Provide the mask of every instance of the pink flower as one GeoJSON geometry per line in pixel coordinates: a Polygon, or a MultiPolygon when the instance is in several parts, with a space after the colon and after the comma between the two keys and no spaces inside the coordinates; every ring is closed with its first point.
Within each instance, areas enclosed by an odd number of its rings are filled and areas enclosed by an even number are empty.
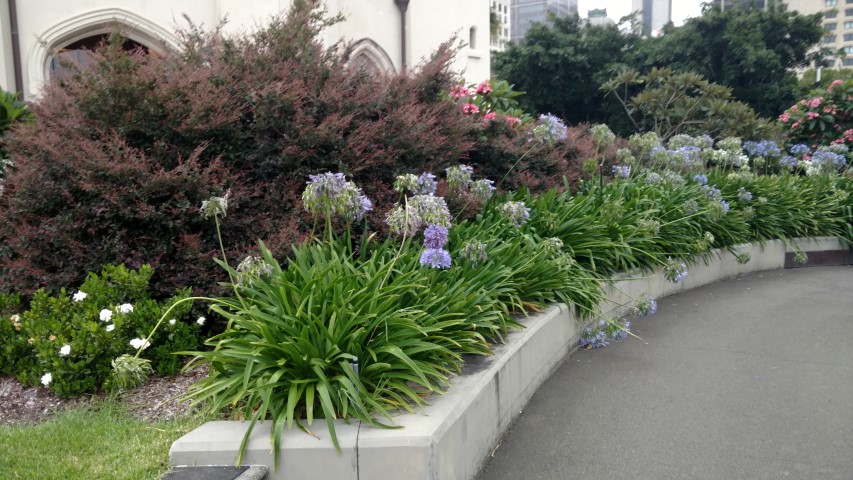
{"type": "Polygon", "coordinates": [[[465,103],[462,108],[462,112],[467,115],[479,113],[479,109],[476,105],[469,103],[465,103]]]}
{"type": "Polygon", "coordinates": [[[506,116],[505,119],[508,124],[512,126],[519,125],[521,124],[521,120],[519,118],[512,116],[506,116]]]}
{"type": "Polygon", "coordinates": [[[822,97],[817,97],[815,98],[814,98],[809,101],[809,105],[811,108],[815,108],[819,107],[823,99],[822,97]]]}
{"type": "Polygon", "coordinates": [[[814,112],[808,112],[807,116],[809,120],[812,120],[818,117],[819,115],[818,113],[814,112]]]}
{"type": "Polygon", "coordinates": [[[455,99],[467,97],[470,95],[470,90],[466,87],[462,85],[453,85],[450,90],[450,96],[455,99]]]}
{"type": "Polygon", "coordinates": [[[786,112],[779,116],[779,120],[784,123],[787,123],[790,119],[790,117],[788,113],[786,112]]]}
{"type": "Polygon", "coordinates": [[[488,112],[490,113],[486,113],[483,117],[483,120],[487,122],[490,122],[496,119],[497,114],[494,112],[488,112]]]}
{"type": "Polygon", "coordinates": [[[835,87],[843,83],[843,81],[839,79],[835,80],[834,80],[828,88],[827,90],[828,92],[832,92],[835,87]]]}
{"type": "Polygon", "coordinates": [[[482,95],[488,94],[492,92],[492,88],[488,80],[484,80],[477,85],[476,90],[476,94],[484,94],[482,95]]]}

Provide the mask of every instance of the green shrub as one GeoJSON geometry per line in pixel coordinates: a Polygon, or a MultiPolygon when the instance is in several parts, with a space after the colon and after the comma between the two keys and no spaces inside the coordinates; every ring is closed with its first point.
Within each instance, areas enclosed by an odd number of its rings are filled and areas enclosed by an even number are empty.
{"type": "MultiPolygon", "coordinates": [[[[8,347],[4,341],[4,372],[13,374],[22,382],[29,385],[44,384],[58,395],[69,396],[95,391],[103,387],[111,372],[111,363],[116,357],[136,350],[131,344],[131,339],[144,339],[167,309],[180,300],[188,297],[189,291],[184,291],[162,303],[152,299],[148,288],[153,271],[145,264],[137,272],[121,266],[105,266],[100,276],[92,273],[72,295],[63,289],[55,297],[43,290],[36,292],[28,308],[18,316],[19,327],[10,332],[5,321],[0,334],[11,342],[8,347]]],[[[151,340],[151,346],[143,351],[143,357],[150,360],[153,368],[159,375],[169,375],[179,370],[183,362],[172,353],[181,350],[195,348],[200,325],[187,319],[192,303],[184,302],[171,311],[175,322],[168,322],[151,340]]]]}

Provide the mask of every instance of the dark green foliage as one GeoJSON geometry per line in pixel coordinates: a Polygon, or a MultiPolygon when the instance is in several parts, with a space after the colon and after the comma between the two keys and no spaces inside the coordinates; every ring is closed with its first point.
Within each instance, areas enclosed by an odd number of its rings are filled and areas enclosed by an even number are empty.
{"type": "MultiPolygon", "coordinates": [[[[146,338],[162,315],[175,303],[189,295],[186,291],[163,302],[152,300],[149,284],[153,271],[144,264],[138,271],[128,270],[123,266],[105,266],[101,275],[91,274],[76,292],[68,293],[63,289],[55,297],[42,290],[37,291],[28,307],[20,313],[16,322],[0,321],[0,338],[2,342],[2,372],[14,375],[24,384],[37,385],[44,374],[51,373],[52,380],[48,387],[58,395],[67,396],[96,391],[102,387],[110,374],[112,361],[119,355],[136,353],[129,341],[135,338],[146,338]],[[67,345],[69,353],[63,354],[62,349],[67,345]],[[104,317],[103,310],[109,311],[109,318],[104,317]]],[[[166,322],[151,340],[151,347],[144,350],[141,357],[151,360],[155,373],[168,376],[178,371],[184,362],[173,353],[179,350],[195,348],[198,344],[199,325],[188,318],[191,302],[184,302],[173,309],[170,315],[174,322],[166,322]]]]}

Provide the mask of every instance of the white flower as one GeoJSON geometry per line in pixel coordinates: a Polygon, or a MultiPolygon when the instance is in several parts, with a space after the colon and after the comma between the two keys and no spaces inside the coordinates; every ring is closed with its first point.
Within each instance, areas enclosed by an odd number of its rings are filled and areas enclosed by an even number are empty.
{"type": "Polygon", "coordinates": [[[206,318],[202,316],[197,319],[197,323],[200,325],[204,325],[206,318]]]}
{"type": "Polygon", "coordinates": [[[115,329],[115,325],[113,324],[111,324],[106,327],[106,331],[109,332],[113,331],[115,329]]]}
{"type": "Polygon", "coordinates": [[[176,319],[171,319],[168,321],[169,325],[175,325],[176,321],[176,319]]]}
{"type": "Polygon", "coordinates": [[[73,295],[73,300],[76,302],[82,301],[89,295],[82,291],[79,291],[73,295]]]}
{"type": "Polygon", "coordinates": [[[148,348],[149,345],[150,347],[150,341],[149,343],[146,339],[140,338],[135,338],[129,341],[130,345],[135,349],[143,348],[148,348]]]}
{"type": "Polygon", "coordinates": [[[100,312],[99,317],[102,322],[108,322],[111,320],[112,316],[112,311],[108,309],[102,309],[100,312]]]}
{"type": "Polygon", "coordinates": [[[63,356],[67,356],[70,354],[71,348],[69,344],[65,344],[59,351],[59,355],[65,357],[63,356]]]}
{"type": "Polygon", "coordinates": [[[119,306],[119,312],[123,314],[129,313],[133,311],[133,307],[130,303],[126,303],[119,306]]]}
{"type": "Polygon", "coordinates": [[[52,374],[50,373],[45,373],[41,378],[41,382],[44,386],[48,386],[52,381],[52,374]]]}

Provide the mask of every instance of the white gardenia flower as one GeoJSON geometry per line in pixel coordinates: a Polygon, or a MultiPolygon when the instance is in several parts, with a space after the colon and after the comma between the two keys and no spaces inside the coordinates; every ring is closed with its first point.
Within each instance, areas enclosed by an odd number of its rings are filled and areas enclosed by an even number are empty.
{"type": "Polygon", "coordinates": [[[41,378],[41,382],[44,386],[48,386],[52,381],[52,374],[50,373],[45,373],[41,378]]]}
{"type": "Polygon", "coordinates": [[[59,355],[65,357],[63,356],[67,356],[70,354],[71,348],[69,344],[65,344],[59,351],[59,355]]]}
{"type": "Polygon", "coordinates": [[[206,318],[202,316],[197,319],[197,323],[200,325],[204,325],[206,318]]]}
{"type": "Polygon", "coordinates": [[[168,321],[169,325],[175,325],[176,321],[176,319],[171,319],[168,321]]]}
{"type": "Polygon", "coordinates": [[[111,332],[115,329],[115,325],[113,324],[111,324],[107,326],[106,329],[107,332],[111,332]]]}
{"type": "Polygon", "coordinates": [[[133,307],[130,303],[126,303],[119,306],[119,312],[123,314],[129,313],[133,311],[133,307]]]}
{"type": "Polygon", "coordinates": [[[76,302],[82,301],[89,295],[82,291],[79,291],[73,295],[73,300],[76,302]]]}
{"type": "Polygon", "coordinates": [[[108,322],[111,320],[112,316],[112,311],[108,309],[102,309],[100,312],[99,317],[102,322],[108,322]]]}
{"type": "Polygon", "coordinates": [[[129,341],[130,345],[135,349],[143,348],[148,348],[150,345],[150,341],[149,343],[146,339],[140,338],[135,338],[129,341]]]}

